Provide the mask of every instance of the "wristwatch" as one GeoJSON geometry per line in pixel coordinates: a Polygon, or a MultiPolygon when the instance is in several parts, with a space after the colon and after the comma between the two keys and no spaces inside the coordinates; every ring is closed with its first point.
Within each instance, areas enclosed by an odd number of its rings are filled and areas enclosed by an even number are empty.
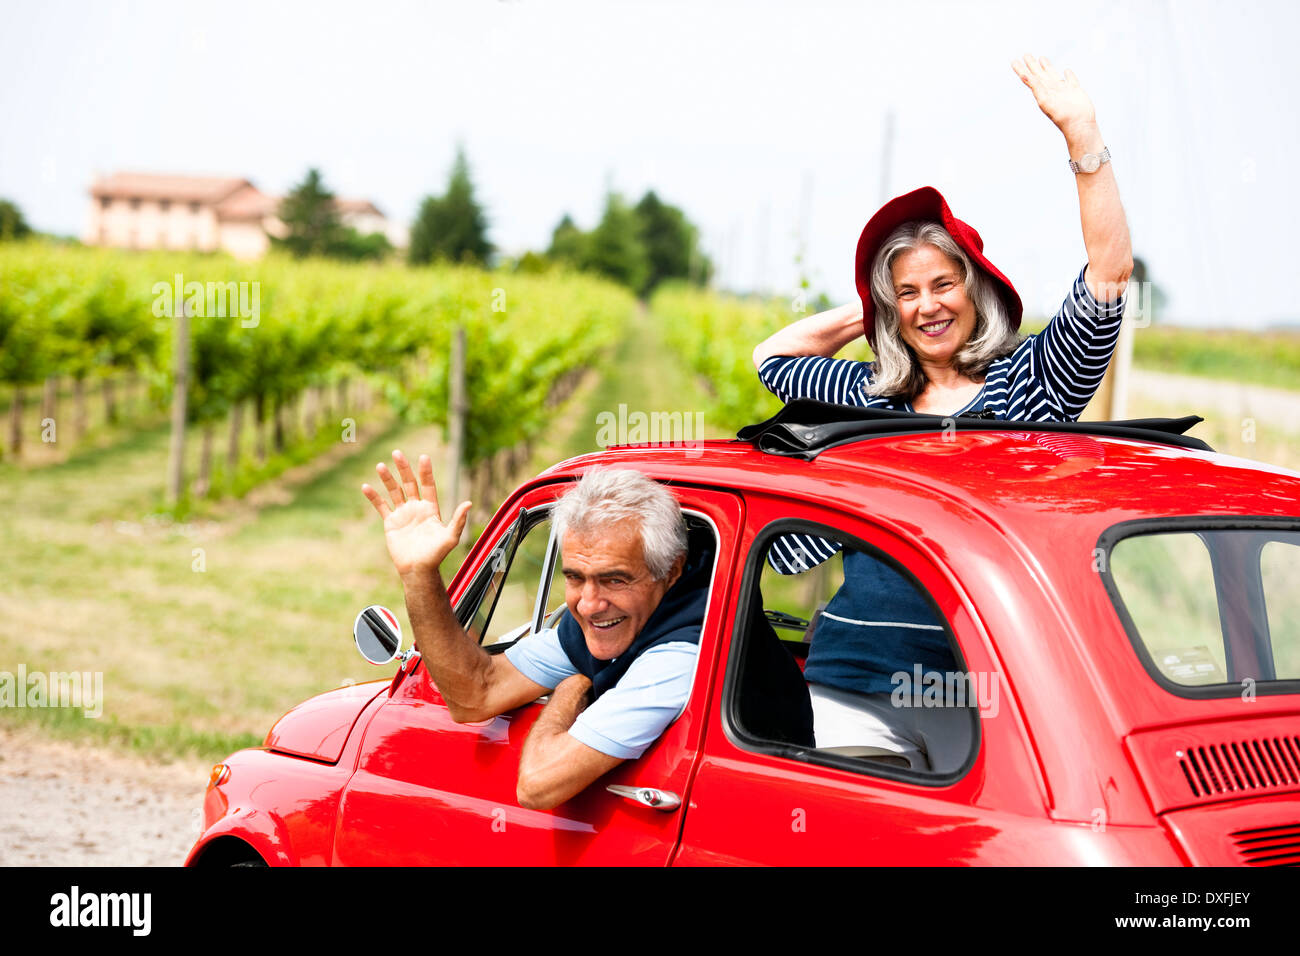
{"type": "Polygon", "coordinates": [[[1105,163],[1110,161],[1111,157],[1108,146],[1100,153],[1086,153],[1079,161],[1069,160],[1069,166],[1074,173],[1094,173],[1105,163]]]}

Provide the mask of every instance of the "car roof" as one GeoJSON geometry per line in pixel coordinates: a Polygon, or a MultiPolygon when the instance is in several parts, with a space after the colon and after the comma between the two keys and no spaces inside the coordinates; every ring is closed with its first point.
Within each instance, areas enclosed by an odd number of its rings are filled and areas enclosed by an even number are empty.
{"type": "Polygon", "coordinates": [[[617,447],[561,463],[544,473],[553,478],[575,476],[594,466],[633,467],[664,481],[689,482],[836,503],[867,515],[878,511],[877,490],[884,484],[912,494],[923,510],[942,510],[956,506],[979,512],[1001,527],[1036,536],[1046,528],[1095,542],[1103,530],[1121,521],[1187,515],[1300,516],[1300,473],[1216,452],[1176,448],[1161,443],[1073,433],[992,430],[892,435],[831,447],[810,461],[757,451],[750,443],[735,440],[617,447]]]}

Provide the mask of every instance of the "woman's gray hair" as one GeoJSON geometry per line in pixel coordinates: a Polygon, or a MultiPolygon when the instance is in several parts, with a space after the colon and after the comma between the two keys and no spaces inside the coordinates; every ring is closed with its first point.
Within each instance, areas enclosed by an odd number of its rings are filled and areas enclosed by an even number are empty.
{"type": "Polygon", "coordinates": [[[975,305],[976,323],[968,343],[953,357],[953,368],[964,376],[981,379],[993,361],[1012,352],[1023,338],[1010,327],[1007,310],[992,280],[973,262],[939,223],[913,220],[896,228],[881,245],[871,268],[871,292],[876,312],[875,351],[876,358],[872,383],[867,388],[868,394],[875,396],[898,396],[910,401],[919,395],[927,383],[925,374],[914,354],[900,336],[900,319],[891,267],[898,256],[926,245],[933,246],[959,264],[966,293],[975,305]]]}
{"type": "Polygon", "coordinates": [[[634,469],[592,468],[559,500],[551,513],[557,539],[562,543],[566,532],[571,531],[587,537],[595,530],[630,519],[638,521],[646,567],[656,580],[664,580],[671,572],[674,562],[687,551],[687,537],[685,524],[678,502],[663,486],[634,469]]]}

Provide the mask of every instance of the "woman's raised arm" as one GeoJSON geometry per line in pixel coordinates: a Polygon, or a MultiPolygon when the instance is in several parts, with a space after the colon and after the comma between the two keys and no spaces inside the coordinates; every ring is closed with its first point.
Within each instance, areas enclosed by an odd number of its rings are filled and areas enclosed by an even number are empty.
{"type": "MultiPolygon", "coordinates": [[[[1088,258],[1085,282],[1095,298],[1102,303],[1119,300],[1133,269],[1130,235],[1111,163],[1105,162],[1093,173],[1081,172],[1075,174],[1079,197],[1082,231],[1088,258]]],[[[1070,159],[1077,162],[1086,154],[1100,154],[1105,146],[1097,124],[1093,104],[1071,70],[1059,75],[1047,59],[1026,55],[1023,59],[1012,61],[1013,69],[1033,93],[1040,108],[1058,128],[1065,138],[1070,159]]]]}
{"type": "Polygon", "coordinates": [[[756,369],[768,358],[774,356],[817,356],[832,357],[848,344],[864,334],[862,303],[851,303],[800,319],[783,328],[756,346],[752,355],[756,369]]]}

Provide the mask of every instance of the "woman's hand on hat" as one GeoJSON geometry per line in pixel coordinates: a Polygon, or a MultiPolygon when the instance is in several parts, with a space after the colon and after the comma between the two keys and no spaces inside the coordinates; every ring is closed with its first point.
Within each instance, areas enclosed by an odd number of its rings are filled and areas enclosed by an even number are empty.
{"type": "Polygon", "coordinates": [[[1095,109],[1090,99],[1071,70],[1065,70],[1063,75],[1058,73],[1047,58],[1026,54],[1023,58],[1012,61],[1013,70],[1033,93],[1041,111],[1068,137],[1075,131],[1096,123],[1095,109]]]}

